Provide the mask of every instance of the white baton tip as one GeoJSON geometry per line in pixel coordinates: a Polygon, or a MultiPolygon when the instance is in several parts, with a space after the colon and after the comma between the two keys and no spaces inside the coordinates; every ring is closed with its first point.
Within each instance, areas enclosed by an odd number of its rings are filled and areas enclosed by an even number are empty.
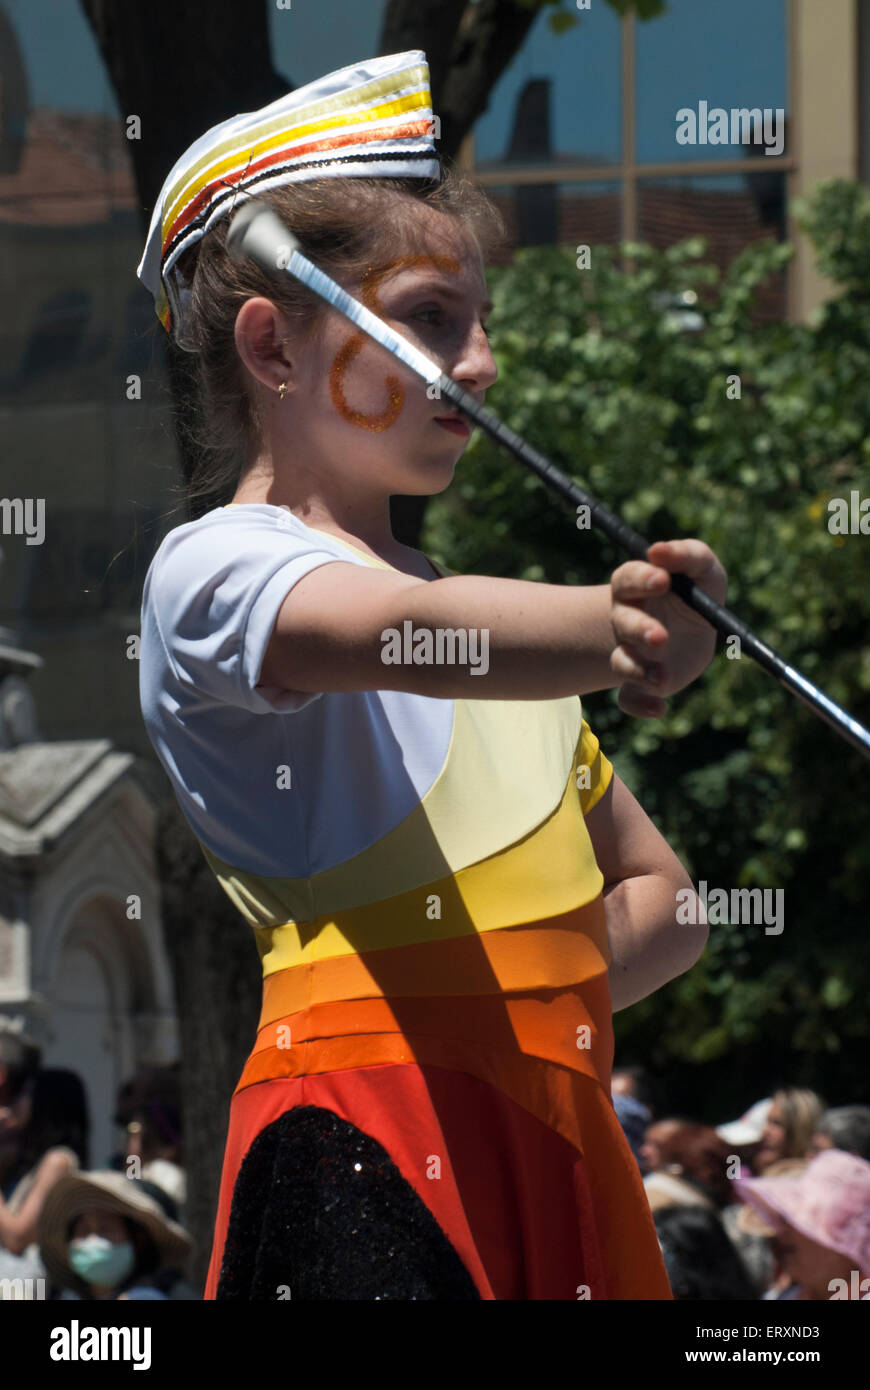
{"type": "Polygon", "coordinates": [[[249,199],[233,217],[227,236],[227,247],[232,258],[237,261],[250,257],[268,271],[284,270],[293,252],[300,249],[299,241],[271,208],[259,200],[249,199]]]}

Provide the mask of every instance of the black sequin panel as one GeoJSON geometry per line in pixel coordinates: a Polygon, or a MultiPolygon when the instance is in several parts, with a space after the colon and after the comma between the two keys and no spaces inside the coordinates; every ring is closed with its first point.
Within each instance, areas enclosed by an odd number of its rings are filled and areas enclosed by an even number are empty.
{"type": "Polygon", "coordinates": [[[427,1207],[378,1142],[327,1108],[301,1105],[286,1112],[258,1135],[241,1165],[234,1188],[217,1298],[255,1301],[310,1300],[479,1300],[480,1296],[462,1260],[427,1207]]]}

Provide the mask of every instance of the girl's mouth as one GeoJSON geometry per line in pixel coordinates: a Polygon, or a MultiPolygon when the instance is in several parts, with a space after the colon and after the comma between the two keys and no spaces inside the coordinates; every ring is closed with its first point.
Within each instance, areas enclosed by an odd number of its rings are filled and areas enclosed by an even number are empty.
{"type": "Polygon", "coordinates": [[[455,417],[443,417],[435,419],[435,423],[455,434],[461,437],[468,437],[471,432],[469,425],[465,420],[455,417]]]}

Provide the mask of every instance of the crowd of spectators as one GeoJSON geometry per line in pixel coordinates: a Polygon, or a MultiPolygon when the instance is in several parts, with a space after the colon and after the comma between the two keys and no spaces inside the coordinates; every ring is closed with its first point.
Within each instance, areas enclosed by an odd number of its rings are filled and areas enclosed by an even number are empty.
{"type": "Polygon", "coordinates": [[[137,1074],[118,1094],[115,1121],[125,1134],[125,1147],[110,1156],[91,1154],[86,1092],[80,1078],[71,1070],[42,1067],[40,1050],[20,1034],[0,1033],[0,1299],[195,1299],[201,1296],[186,1280],[183,1272],[193,1244],[183,1225],[186,1190],[181,1134],[181,1098],[177,1068],[148,1069],[137,1074]]]}
{"type": "Polygon", "coordinates": [[[711,1126],[688,1116],[669,1113],[644,1067],[623,1067],[612,1072],[613,1104],[641,1172],[674,1296],[678,1300],[789,1300],[870,1299],[870,1105],[852,1104],[830,1108],[811,1090],[787,1086],[753,1103],[739,1119],[711,1126]]]}

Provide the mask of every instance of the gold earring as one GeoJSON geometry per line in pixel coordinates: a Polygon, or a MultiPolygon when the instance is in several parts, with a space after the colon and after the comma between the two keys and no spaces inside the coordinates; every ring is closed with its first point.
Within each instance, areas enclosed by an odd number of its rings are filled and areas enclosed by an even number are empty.
{"type": "Polygon", "coordinates": [[[286,382],[281,382],[278,388],[279,399],[283,401],[286,395],[287,391],[287,387],[286,382]]]}

